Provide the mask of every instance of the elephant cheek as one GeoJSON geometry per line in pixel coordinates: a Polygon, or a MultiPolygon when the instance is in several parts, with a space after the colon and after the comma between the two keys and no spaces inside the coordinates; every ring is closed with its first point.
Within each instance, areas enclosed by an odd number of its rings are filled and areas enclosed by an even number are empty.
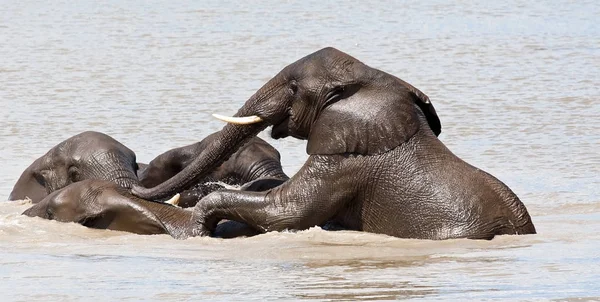
{"type": "Polygon", "coordinates": [[[67,186],[73,182],[69,179],[68,173],[64,172],[66,173],[48,172],[44,173],[45,185],[48,194],[63,188],[67,186]]]}

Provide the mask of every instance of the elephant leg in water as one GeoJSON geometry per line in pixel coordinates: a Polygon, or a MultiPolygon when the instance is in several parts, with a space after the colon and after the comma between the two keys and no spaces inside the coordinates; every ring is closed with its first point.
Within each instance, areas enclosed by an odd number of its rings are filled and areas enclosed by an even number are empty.
{"type": "MultiPolygon", "coordinates": [[[[245,186],[244,190],[252,191],[265,190],[277,186],[290,178],[282,170],[279,152],[272,146],[258,137],[254,137],[236,152],[226,161],[204,178],[196,181],[190,185],[181,189],[180,207],[192,207],[203,197],[209,193],[224,188],[222,185],[217,184],[213,182],[221,182],[231,185],[241,185],[252,182],[254,184],[245,186]]],[[[150,188],[158,185],[176,175],[191,163],[195,158],[199,156],[206,147],[215,140],[219,134],[218,132],[210,135],[198,143],[170,150],[156,157],[148,165],[139,175],[140,182],[145,187],[150,188]]]]}
{"type": "Polygon", "coordinates": [[[87,131],[69,138],[50,149],[47,153],[36,160],[22,173],[9,196],[9,200],[19,200],[28,197],[35,203],[40,201],[50,193],[72,183],[86,179],[100,179],[112,181],[126,188],[130,188],[135,184],[139,184],[136,173],[138,169],[135,153],[125,146],[108,135],[99,132],[87,131]]]}
{"type": "MultiPolygon", "coordinates": [[[[169,234],[176,239],[184,239],[198,233],[194,209],[184,209],[167,204],[153,202],[141,199],[130,194],[129,190],[109,181],[101,180],[84,180],[70,185],[62,189],[53,192],[42,200],[25,211],[22,215],[66,222],[75,222],[91,228],[115,230],[143,234],[169,234]]],[[[214,235],[218,237],[229,238],[243,236],[251,236],[257,234],[255,230],[237,222],[231,221],[219,224],[214,235]]]]}
{"type": "Polygon", "coordinates": [[[196,205],[202,235],[211,233],[222,218],[246,223],[259,231],[275,231],[287,229],[304,229],[330,221],[345,228],[385,234],[405,238],[434,239],[462,238],[489,239],[502,234],[532,234],[536,231],[526,208],[516,195],[503,183],[489,174],[466,163],[451,152],[437,137],[441,130],[441,123],[429,98],[416,88],[394,76],[366,65],[351,56],[332,48],[326,48],[307,56],[286,67],[260,89],[240,108],[235,117],[219,117],[229,122],[202,154],[177,175],[151,189],[134,186],[132,193],[149,200],[162,197],[189,185],[190,180],[202,177],[218,166],[242,145],[268,126],[273,126],[272,138],[292,137],[307,140],[308,159],[298,173],[282,185],[264,192],[245,192],[225,190],[211,193],[196,205]]]}

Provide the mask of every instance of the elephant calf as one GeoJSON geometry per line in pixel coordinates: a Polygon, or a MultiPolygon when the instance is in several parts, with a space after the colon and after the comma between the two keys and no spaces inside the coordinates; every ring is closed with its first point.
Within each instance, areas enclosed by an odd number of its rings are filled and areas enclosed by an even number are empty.
{"type": "MultiPolygon", "coordinates": [[[[184,209],[167,204],[153,202],[141,199],[130,194],[129,190],[110,181],[89,179],[74,183],[59,190],[53,192],[39,202],[22,213],[25,215],[63,222],[74,222],[91,228],[115,230],[149,235],[154,234],[168,234],[177,239],[185,239],[199,233],[194,208],[184,209]]],[[[255,235],[257,232],[243,224],[232,221],[220,223],[215,232],[215,236],[226,238],[255,235]]]]}
{"type": "MultiPolygon", "coordinates": [[[[202,179],[194,181],[191,185],[182,188],[180,206],[185,207],[192,207],[203,197],[209,193],[225,187],[212,182],[221,182],[231,185],[242,185],[253,181],[252,188],[248,183],[247,188],[257,191],[272,188],[290,179],[284,172],[281,164],[279,152],[267,142],[257,137],[253,137],[226,161],[216,168],[208,175],[202,179]]],[[[176,175],[190,164],[209,145],[218,137],[219,131],[208,136],[199,142],[186,146],[169,150],[158,156],[149,163],[147,167],[138,174],[139,180],[144,187],[149,188],[156,186],[176,175]]]]}
{"type": "Polygon", "coordinates": [[[535,228],[525,206],[506,185],[491,175],[466,163],[450,151],[437,137],[441,131],[441,123],[429,98],[413,86],[392,75],[366,65],[351,56],[333,48],[325,48],[290,64],[262,87],[242,106],[234,117],[217,117],[229,122],[210,145],[182,171],[167,181],[151,189],[134,186],[131,191],[136,195],[148,199],[160,198],[178,191],[218,166],[247,141],[268,126],[273,126],[271,134],[273,138],[293,137],[307,140],[308,159],[296,175],[278,187],[262,192],[245,192],[226,190],[211,193],[199,202],[196,208],[203,233],[209,235],[223,218],[246,223],[260,232],[289,229],[305,229],[329,221],[344,228],[384,234],[405,238],[436,239],[460,238],[489,239],[502,234],[535,234],[535,228]]]}

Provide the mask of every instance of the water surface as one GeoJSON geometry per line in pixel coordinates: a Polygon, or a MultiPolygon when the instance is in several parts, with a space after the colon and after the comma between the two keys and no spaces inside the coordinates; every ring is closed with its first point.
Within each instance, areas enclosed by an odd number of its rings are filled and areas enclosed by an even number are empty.
{"type": "MultiPolygon", "coordinates": [[[[31,162],[59,142],[84,130],[107,132],[136,152],[139,161],[146,162],[168,149],[192,143],[221,128],[223,124],[209,117],[211,113],[231,114],[266,81],[286,65],[325,46],[333,46],[415,85],[432,99],[443,125],[441,140],[460,157],[498,177],[517,193],[529,210],[539,234],[534,236],[502,236],[490,241],[424,241],[353,232],[326,232],[316,228],[296,233],[270,233],[251,238],[228,240],[201,238],[178,241],[166,236],[141,236],[19,216],[29,205],[11,201],[0,205],[0,291],[3,301],[89,300],[95,298],[130,300],[228,300],[312,299],[321,300],[468,299],[477,300],[600,299],[600,237],[600,30],[598,1],[548,1],[541,3],[514,1],[473,3],[469,1],[424,1],[414,4],[364,1],[281,3],[254,1],[227,3],[220,1],[122,3],[6,1],[0,7],[0,174],[0,196],[6,198],[19,175],[31,162]]],[[[305,142],[293,139],[269,140],[267,131],[261,134],[282,152],[285,172],[294,174],[306,160],[305,142]]]]}

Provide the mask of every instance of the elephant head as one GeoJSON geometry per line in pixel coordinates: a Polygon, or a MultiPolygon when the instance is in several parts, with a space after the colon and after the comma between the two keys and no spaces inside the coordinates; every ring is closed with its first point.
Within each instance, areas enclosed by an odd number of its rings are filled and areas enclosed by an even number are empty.
{"type": "Polygon", "coordinates": [[[139,183],[136,176],[137,166],[135,153],[108,135],[97,132],[87,131],[74,136],[60,143],[51,149],[44,155],[33,162],[21,175],[9,196],[9,200],[16,200],[28,197],[35,203],[41,200],[47,195],[72,183],[86,179],[100,179],[112,181],[121,186],[128,188],[139,183]]]}
{"type": "MultiPolygon", "coordinates": [[[[212,173],[212,177],[217,180],[234,185],[242,185],[257,180],[265,178],[275,178],[284,181],[290,178],[284,172],[281,163],[280,153],[271,145],[259,137],[254,137],[247,143],[241,147],[226,161],[216,170],[212,173]]],[[[210,136],[213,140],[218,134],[218,132],[210,136]]]]}
{"type": "Polygon", "coordinates": [[[247,100],[234,117],[214,116],[228,122],[218,136],[189,166],[175,176],[160,185],[150,189],[134,186],[132,192],[142,198],[151,199],[163,198],[178,191],[216,168],[252,137],[269,126],[273,126],[271,136],[276,139],[289,136],[308,140],[307,149],[308,154],[359,154],[366,155],[379,154],[395,148],[408,140],[423,126],[437,135],[441,132],[441,125],[434,108],[426,95],[411,85],[385,72],[369,67],[356,59],[334,48],[325,48],[309,55],[289,65],[276,75],[247,100]]]}
{"type": "Polygon", "coordinates": [[[192,213],[169,205],[142,200],[131,195],[128,190],[110,181],[87,179],[53,192],[27,210],[22,214],[32,217],[36,217],[63,222],[74,222],[92,228],[126,231],[141,234],[169,234],[177,238],[187,238],[191,229],[191,225],[185,225],[190,219],[192,213]]]}

